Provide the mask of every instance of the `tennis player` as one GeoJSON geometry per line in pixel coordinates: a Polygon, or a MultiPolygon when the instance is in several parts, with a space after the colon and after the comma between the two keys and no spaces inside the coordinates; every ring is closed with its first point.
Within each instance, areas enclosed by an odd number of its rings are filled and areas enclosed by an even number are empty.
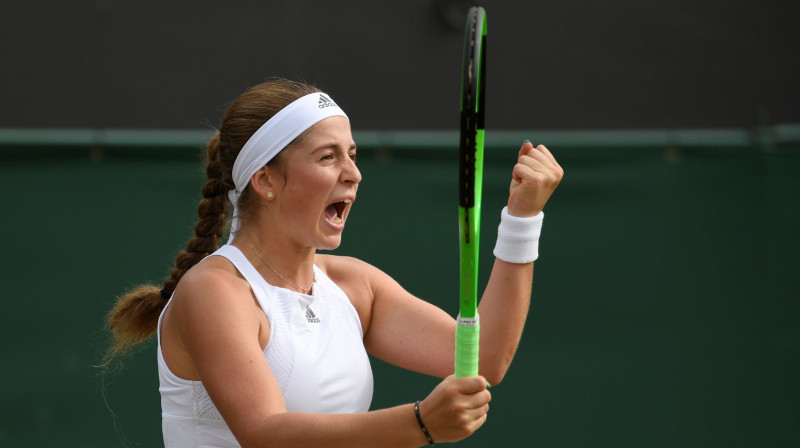
{"type": "Polygon", "coordinates": [[[122,296],[108,316],[115,343],[107,355],[109,360],[155,333],[165,447],[274,447],[409,447],[462,440],[485,423],[491,397],[486,383],[499,384],[515,354],[528,310],[543,208],[564,174],[547,148],[524,142],[512,171],[508,204],[502,211],[492,273],[479,306],[482,332],[479,377],[453,378],[455,320],[442,310],[410,294],[386,273],[358,259],[317,253],[317,249],[337,249],[362,176],[356,165],[356,148],[347,116],[330,96],[309,85],[274,79],[250,89],[233,102],[208,146],[207,179],[203,187],[195,233],[162,286],[142,286],[122,296]],[[367,352],[399,367],[444,378],[423,400],[391,408],[369,411],[374,384],[367,352]],[[219,248],[228,217],[232,218],[229,243],[219,248]]]}

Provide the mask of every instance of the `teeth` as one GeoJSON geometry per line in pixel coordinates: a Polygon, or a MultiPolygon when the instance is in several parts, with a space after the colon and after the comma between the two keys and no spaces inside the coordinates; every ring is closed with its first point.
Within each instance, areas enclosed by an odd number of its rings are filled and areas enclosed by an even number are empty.
{"type": "Polygon", "coordinates": [[[351,199],[350,199],[345,199],[343,202],[348,204],[353,202],[352,201],[351,199]]]}

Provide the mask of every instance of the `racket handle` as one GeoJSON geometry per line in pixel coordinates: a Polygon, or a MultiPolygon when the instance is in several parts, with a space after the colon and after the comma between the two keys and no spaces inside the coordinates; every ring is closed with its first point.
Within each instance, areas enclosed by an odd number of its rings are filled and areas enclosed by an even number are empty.
{"type": "Polygon", "coordinates": [[[473,318],[463,318],[459,315],[457,320],[456,333],[455,372],[455,377],[470,377],[478,375],[479,365],[479,339],[480,327],[478,315],[473,318]]]}

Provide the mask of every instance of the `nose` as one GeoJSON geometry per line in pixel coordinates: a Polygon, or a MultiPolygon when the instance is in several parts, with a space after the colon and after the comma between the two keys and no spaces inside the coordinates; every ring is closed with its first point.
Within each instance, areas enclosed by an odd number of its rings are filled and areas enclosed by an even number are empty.
{"type": "Polygon", "coordinates": [[[355,163],[352,159],[348,158],[342,171],[341,178],[343,182],[348,183],[358,184],[362,180],[362,176],[358,168],[355,163]]]}

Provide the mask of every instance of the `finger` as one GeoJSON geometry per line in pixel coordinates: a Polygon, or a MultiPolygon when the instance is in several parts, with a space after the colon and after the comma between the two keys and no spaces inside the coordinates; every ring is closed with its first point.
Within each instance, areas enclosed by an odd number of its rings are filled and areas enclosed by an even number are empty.
{"type": "Polygon", "coordinates": [[[532,159],[537,161],[543,166],[549,168],[547,169],[556,170],[558,165],[552,155],[545,152],[540,149],[544,148],[541,144],[539,147],[531,149],[529,152],[524,155],[520,156],[520,161],[526,158],[532,159]]]}
{"type": "Polygon", "coordinates": [[[482,409],[487,406],[491,399],[491,394],[488,390],[485,390],[466,396],[465,409],[474,410],[478,410],[482,409]]]}
{"type": "Polygon", "coordinates": [[[518,157],[528,153],[530,150],[534,148],[534,145],[529,141],[531,140],[525,140],[522,145],[518,153],[518,157]]]}
{"type": "Polygon", "coordinates": [[[459,416],[463,424],[469,424],[486,418],[489,409],[488,405],[484,405],[477,408],[466,410],[462,412],[459,416]]]}
{"type": "Polygon", "coordinates": [[[537,170],[529,166],[522,164],[516,164],[512,173],[513,181],[521,184],[532,185],[544,185],[559,181],[558,175],[551,170],[540,168],[537,170]]]}
{"type": "Polygon", "coordinates": [[[457,385],[459,392],[466,395],[474,394],[482,391],[487,389],[487,382],[484,377],[480,376],[476,376],[474,377],[470,377],[456,378],[454,381],[457,385]]]}
{"type": "Polygon", "coordinates": [[[535,148],[539,151],[548,156],[549,159],[554,162],[556,161],[554,156],[553,155],[545,145],[541,144],[535,148]]]}
{"type": "Polygon", "coordinates": [[[527,166],[536,171],[544,174],[550,178],[557,180],[563,177],[563,170],[557,162],[547,156],[543,153],[535,151],[535,154],[520,157],[519,163],[527,166]]]}
{"type": "Polygon", "coordinates": [[[469,410],[465,412],[472,420],[476,420],[488,414],[489,408],[489,404],[484,404],[480,406],[469,410]]]}
{"type": "Polygon", "coordinates": [[[545,145],[538,145],[536,148],[540,153],[544,155],[550,163],[550,165],[559,170],[562,170],[558,162],[555,157],[549,150],[545,145]]]}
{"type": "Polygon", "coordinates": [[[541,161],[525,156],[527,157],[522,159],[514,166],[514,178],[521,179],[524,177],[530,177],[538,175],[536,174],[547,175],[554,170],[553,169],[544,165],[541,161]]]}
{"type": "Polygon", "coordinates": [[[474,433],[476,431],[487,421],[488,415],[488,404],[486,410],[475,416],[477,417],[471,422],[469,426],[469,430],[474,433]]]}

